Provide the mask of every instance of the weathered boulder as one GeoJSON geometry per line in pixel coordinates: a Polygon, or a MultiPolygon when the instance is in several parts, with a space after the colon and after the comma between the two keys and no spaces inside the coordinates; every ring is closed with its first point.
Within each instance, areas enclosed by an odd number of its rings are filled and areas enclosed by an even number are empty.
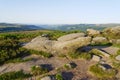
{"type": "Polygon", "coordinates": [[[59,41],[67,41],[75,39],[79,37],[85,37],[85,33],[73,33],[71,34],[65,35],[57,39],[59,41]]]}
{"type": "Polygon", "coordinates": [[[94,38],[93,38],[91,43],[94,44],[102,44],[105,43],[103,44],[108,43],[110,42],[104,37],[96,37],[94,38]]]}
{"type": "Polygon", "coordinates": [[[115,59],[120,61],[120,55],[119,55],[115,57],[115,59]]]}
{"type": "Polygon", "coordinates": [[[60,41],[56,42],[53,46],[53,49],[58,51],[61,52],[61,51],[64,52],[68,52],[73,51],[79,48],[80,47],[86,46],[86,45],[90,44],[91,38],[92,37],[79,37],[79,38],[67,41],[61,42],[62,41],[58,42],[60,41]]]}
{"type": "Polygon", "coordinates": [[[107,52],[99,50],[100,49],[96,49],[98,52],[99,53],[106,57],[109,57],[111,55],[107,53],[107,52]]]}
{"type": "Polygon", "coordinates": [[[92,48],[91,53],[93,53],[100,56],[109,57],[111,55],[106,52],[99,49],[93,49],[92,48]]]}
{"type": "Polygon", "coordinates": [[[106,57],[109,57],[111,55],[103,51],[99,50],[98,51],[106,57]]]}
{"type": "Polygon", "coordinates": [[[53,44],[54,46],[55,41],[52,41],[45,37],[37,36],[39,37],[34,38],[31,42],[27,43],[24,47],[28,49],[32,49],[36,50],[41,51],[51,52],[52,48],[53,44]]]}
{"type": "Polygon", "coordinates": [[[103,35],[110,39],[120,39],[120,26],[116,26],[118,27],[112,27],[104,29],[102,33],[105,34],[103,35]]]}
{"type": "Polygon", "coordinates": [[[110,42],[114,44],[120,44],[120,39],[111,39],[110,42]]]}
{"type": "Polygon", "coordinates": [[[100,33],[100,31],[92,29],[87,29],[87,31],[88,35],[93,36],[101,34],[100,33]]]}
{"type": "MultiPolygon", "coordinates": [[[[62,53],[64,53],[76,50],[77,48],[85,46],[89,44],[90,44],[91,40],[91,37],[80,37],[80,34],[85,35],[81,33],[80,32],[78,39],[76,35],[76,37],[73,38],[75,39],[71,38],[72,39],[68,38],[70,39],[65,41],[61,41],[49,40],[48,38],[39,36],[39,37],[34,38],[32,41],[26,44],[25,45],[24,47],[28,49],[34,49],[35,50],[48,52],[53,53],[59,53],[57,52],[62,53]]],[[[71,35],[75,35],[76,34],[72,34],[71,35]]],[[[65,36],[69,36],[70,34],[68,35],[65,36]]]]}
{"type": "Polygon", "coordinates": [[[101,57],[96,55],[93,55],[92,60],[95,61],[99,62],[101,59],[101,57]]]}

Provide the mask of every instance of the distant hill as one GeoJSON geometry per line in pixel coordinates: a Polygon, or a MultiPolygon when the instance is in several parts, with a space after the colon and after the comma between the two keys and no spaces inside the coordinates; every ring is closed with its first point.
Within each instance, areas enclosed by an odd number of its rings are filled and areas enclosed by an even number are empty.
{"type": "Polygon", "coordinates": [[[4,23],[0,23],[0,32],[4,32],[15,31],[19,31],[32,30],[43,29],[45,29],[39,26],[31,25],[18,24],[14,24],[4,23]]]}
{"type": "Polygon", "coordinates": [[[77,30],[86,31],[86,29],[90,28],[98,30],[102,30],[107,27],[111,27],[120,26],[120,24],[75,24],[71,25],[68,24],[64,25],[44,25],[43,28],[45,26],[46,29],[59,30],[67,31],[68,30],[77,30]]]}
{"type": "Polygon", "coordinates": [[[90,30],[90,28],[98,30],[102,30],[107,27],[113,27],[120,26],[120,24],[65,24],[61,25],[63,24],[59,25],[32,25],[18,24],[3,23],[0,23],[0,32],[4,32],[17,31],[33,30],[47,29],[54,30],[62,30],[63,31],[76,30],[87,31],[85,30],[89,28],[90,30]]]}

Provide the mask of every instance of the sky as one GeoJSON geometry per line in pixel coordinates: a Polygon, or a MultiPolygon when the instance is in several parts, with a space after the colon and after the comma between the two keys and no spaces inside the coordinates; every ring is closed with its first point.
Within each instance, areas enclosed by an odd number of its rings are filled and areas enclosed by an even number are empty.
{"type": "Polygon", "coordinates": [[[35,24],[71,24],[92,23],[120,23],[120,0],[0,0],[0,22],[15,23],[35,24]]]}

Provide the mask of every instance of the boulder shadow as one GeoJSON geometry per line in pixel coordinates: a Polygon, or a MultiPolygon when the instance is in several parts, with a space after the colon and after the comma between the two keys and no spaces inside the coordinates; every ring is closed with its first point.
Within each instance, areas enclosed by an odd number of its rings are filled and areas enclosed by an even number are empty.
{"type": "Polygon", "coordinates": [[[66,80],[72,80],[73,76],[74,76],[72,72],[62,72],[63,79],[66,80]]]}
{"type": "Polygon", "coordinates": [[[43,68],[47,69],[49,71],[53,70],[53,68],[51,64],[41,64],[40,66],[43,68]]]}

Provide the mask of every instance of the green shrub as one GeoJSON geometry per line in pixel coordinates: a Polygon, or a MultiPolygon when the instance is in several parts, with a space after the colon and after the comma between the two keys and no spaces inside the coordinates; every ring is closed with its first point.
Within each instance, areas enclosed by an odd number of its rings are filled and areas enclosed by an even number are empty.
{"type": "Polygon", "coordinates": [[[16,71],[18,72],[12,71],[14,72],[8,72],[0,75],[0,80],[13,80],[26,78],[31,77],[31,75],[29,74],[24,73],[22,70],[20,71],[16,71]]]}
{"type": "Polygon", "coordinates": [[[113,62],[112,64],[114,68],[119,69],[120,69],[120,62],[113,62]]]}
{"type": "Polygon", "coordinates": [[[115,47],[120,48],[120,44],[114,44],[111,46],[115,47]]]}
{"type": "Polygon", "coordinates": [[[117,52],[117,55],[120,55],[120,48],[117,52]]]}
{"type": "Polygon", "coordinates": [[[113,54],[109,57],[114,60],[117,60],[115,59],[116,57],[116,56],[120,55],[120,49],[119,49],[116,54],[113,54]]]}
{"type": "Polygon", "coordinates": [[[34,75],[39,75],[44,74],[48,72],[48,69],[40,67],[41,66],[32,66],[31,69],[31,73],[34,75]]]}
{"type": "Polygon", "coordinates": [[[98,64],[94,65],[90,66],[90,67],[89,71],[97,77],[102,79],[113,78],[114,78],[117,73],[117,71],[113,69],[104,70],[98,66],[100,65],[98,64]]]}
{"type": "Polygon", "coordinates": [[[61,74],[59,73],[58,72],[55,76],[56,80],[63,80],[63,78],[61,74]]]}
{"type": "Polygon", "coordinates": [[[59,57],[63,58],[67,56],[64,54],[59,54],[58,57],[59,57]]]}
{"type": "Polygon", "coordinates": [[[28,50],[30,54],[32,54],[41,55],[42,57],[49,58],[53,56],[52,54],[46,52],[34,50],[29,49],[31,50],[28,50]]]}
{"type": "Polygon", "coordinates": [[[6,63],[17,63],[24,62],[32,60],[32,58],[24,59],[24,60],[21,58],[14,58],[16,59],[11,59],[5,62],[6,63]]]}
{"type": "Polygon", "coordinates": [[[82,58],[88,60],[90,60],[92,57],[92,55],[88,53],[82,52],[81,53],[77,52],[75,53],[69,53],[68,56],[74,59],[82,58]]]}
{"type": "Polygon", "coordinates": [[[81,53],[79,56],[79,57],[84,59],[89,60],[92,58],[92,55],[88,53],[81,53]]]}

